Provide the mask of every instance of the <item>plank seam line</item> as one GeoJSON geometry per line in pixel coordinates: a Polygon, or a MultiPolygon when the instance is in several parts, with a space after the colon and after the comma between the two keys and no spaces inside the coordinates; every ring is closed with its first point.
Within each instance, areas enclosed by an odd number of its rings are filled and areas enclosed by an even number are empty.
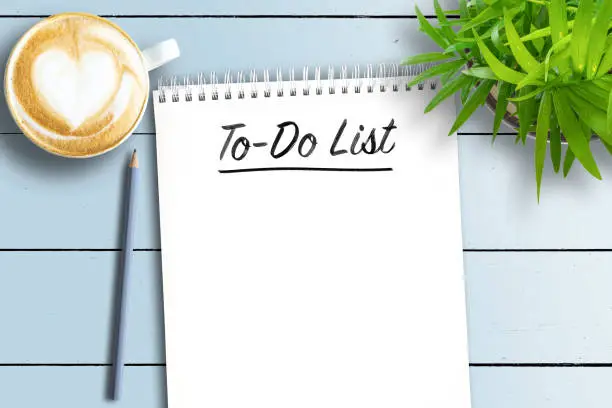
{"type": "MultiPolygon", "coordinates": [[[[0,363],[0,367],[109,367],[113,364],[107,363],[0,363]]],[[[164,363],[127,363],[123,366],[130,367],[164,367],[167,365],[164,363]]]]}
{"type": "MultiPolygon", "coordinates": [[[[0,252],[120,252],[124,250],[120,248],[0,248],[0,252]]],[[[133,252],[161,252],[161,248],[136,248],[133,252]]]]}
{"type": "MultiPolygon", "coordinates": [[[[470,363],[469,367],[483,367],[506,368],[612,368],[612,363],[470,363]]],[[[109,367],[113,364],[107,363],[0,363],[0,367],[109,367]]],[[[167,363],[127,363],[123,366],[130,367],[165,367],[167,363]]]]}
{"type": "MultiPolygon", "coordinates": [[[[458,132],[457,135],[460,136],[492,136],[492,132],[458,132]]],[[[0,135],[13,136],[21,136],[24,134],[20,132],[0,132],[0,135]]],[[[515,136],[518,134],[515,132],[499,132],[497,136],[515,136]]],[[[157,134],[154,132],[135,132],[131,135],[145,135],[154,136],[157,134]]]]}
{"type": "Polygon", "coordinates": [[[612,249],[608,248],[515,248],[493,249],[475,249],[472,248],[468,249],[463,249],[463,252],[480,252],[484,253],[489,252],[612,252],[612,249]]]}
{"type": "MultiPolygon", "coordinates": [[[[463,252],[468,253],[506,252],[510,253],[519,252],[612,252],[612,249],[608,248],[516,248],[494,249],[479,249],[469,248],[467,249],[463,249],[463,252]]],[[[0,248],[0,252],[120,252],[124,250],[120,248],[0,248]]],[[[161,248],[136,248],[133,252],[162,252],[161,248]]]]}
{"type": "MultiPolygon", "coordinates": [[[[385,14],[364,15],[356,14],[235,14],[231,15],[225,14],[100,14],[101,17],[112,18],[138,19],[136,18],[167,19],[179,18],[188,19],[417,19],[417,16],[413,14],[401,14],[397,15],[385,14]]],[[[0,18],[5,19],[14,18],[12,19],[27,18],[46,18],[50,16],[49,14],[0,14],[0,18]]],[[[460,15],[452,15],[448,14],[446,18],[453,19],[458,19],[460,15]]],[[[436,15],[424,15],[428,19],[437,19],[436,15]]]]}
{"type": "Polygon", "coordinates": [[[489,367],[512,368],[612,368],[612,363],[470,363],[470,367],[489,367]]]}

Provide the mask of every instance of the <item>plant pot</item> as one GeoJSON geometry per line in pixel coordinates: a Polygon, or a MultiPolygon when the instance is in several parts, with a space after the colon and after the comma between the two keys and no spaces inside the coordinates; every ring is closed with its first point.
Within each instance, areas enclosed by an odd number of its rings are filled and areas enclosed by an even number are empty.
{"type": "MultiPolygon", "coordinates": [[[[506,113],[504,114],[503,123],[515,130],[519,130],[519,122],[516,116],[517,111],[517,107],[513,102],[509,102],[506,113]]],[[[498,95],[499,88],[495,84],[486,99],[486,105],[493,114],[495,114],[497,105],[498,95]]],[[[531,132],[528,134],[532,137],[535,137],[535,133],[531,132]]]]}

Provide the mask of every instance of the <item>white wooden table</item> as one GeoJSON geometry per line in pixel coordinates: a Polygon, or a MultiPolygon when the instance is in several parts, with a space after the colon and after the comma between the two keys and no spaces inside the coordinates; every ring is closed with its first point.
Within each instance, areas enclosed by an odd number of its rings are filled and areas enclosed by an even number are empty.
{"type": "MultiPolygon", "coordinates": [[[[2,100],[0,110],[0,407],[30,408],[51,407],[77,408],[110,406],[104,398],[110,351],[111,307],[120,243],[120,214],[125,161],[130,150],[138,147],[143,175],[136,241],[138,249],[128,317],[127,367],[123,399],[114,407],[151,408],[166,406],[160,253],[153,116],[151,108],[134,136],[117,151],[92,160],[74,161],[56,158],[36,148],[17,130],[2,100]]],[[[531,141],[526,148],[514,145],[514,136],[500,136],[492,147],[490,139],[492,116],[483,108],[462,128],[459,136],[463,227],[468,297],[471,370],[474,408],[609,408],[612,404],[612,193],[612,162],[600,145],[594,146],[605,182],[594,181],[577,164],[566,182],[546,168],[540,206],[536,202],[531,141]]],[[[172,36],[181,44],[182,57],[152,75],[154,85],[159,75],[271,68],[395,62],[408,55],[434,49],[433,45],[418,29],[411,0],[312,0],[308,2],[227,0],[82,1],[8,0],[0,1],[0,54],[4,59],[19,36],[42,17],[56,12],[81,10],[112,17],[143,47],[172,36]]],[[[431,0],[417,0],[425,14],[433,14],[431,0]]],[[[454,9],[454,0],[445,0],[445,5],[454,9]]]]}

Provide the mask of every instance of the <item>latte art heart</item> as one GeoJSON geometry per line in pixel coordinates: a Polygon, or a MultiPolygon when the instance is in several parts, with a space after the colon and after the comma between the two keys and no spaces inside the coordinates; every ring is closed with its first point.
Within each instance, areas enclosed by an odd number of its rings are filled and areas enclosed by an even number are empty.
{"type": "Polygon", "coordinates": [[[34,87],[39,91],[39,95],[48,103],[50,107],[67,121],[73,129],[77,128],[87,119],[104,109],[110,102],[117,90],[119,83],[119,75],[117,63],[112,54],[101,52],[87,52],[77,62],[62,50],[49,50],[37,57],[32,72],[34,87]]]}
{"type": "Polygon", "coordinates": [[[39,23],[21,38],[10,56],[5,79],[5,92],[10,110],[21,129],[34,142],[47,150],[66,156],[89,156],[109,150],[121,142],[131,133],[138,122],[146,105],[148,93],[148,74],[142,57],[137,47],[123,31],[107,20],[88,14],[71,13],[54,16],[39,23]]]}

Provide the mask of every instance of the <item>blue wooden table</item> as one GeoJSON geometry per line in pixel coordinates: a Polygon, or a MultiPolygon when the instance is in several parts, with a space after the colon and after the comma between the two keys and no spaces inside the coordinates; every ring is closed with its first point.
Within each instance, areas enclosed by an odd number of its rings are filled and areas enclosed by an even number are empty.
{"type": "MultiPolygon", "coordinates": [[[[36,148],[16,128],[2,99],[0,111],[0,407],[22,408],[59,407],[67,408],[102,407],[156,408],[166,406],[160,251],[153,114],[151,107],[135,135],[115,152],[82,162],[56,158],[36,148]],[[127,318],[127,366],[123,399],[116,404],[103,399],[110,358],[111,306],[120,246],[122,185],[128,154],[137,147],[143,174],[136,240],[137,250],[127,318]]],[[[612,161],[598,144],[593,145],[605,182],[594,181],[577,164],[565,182],[546,168],[540,205],[536,204],[531,140],[526,148],[515,145],[511,129],[490,145],[491,114],[483,108],[459,131],[463,231],[468,299],[471,373],[474,408],[609,408],[612,404],[612,193],[612,161]]],[[[64,11],[87,11],[111,17],[143,47],[173,36],[181,45],[183,57],[152,74],[153,85],[160,75],[271,68],[395,62],[408,55],[435,48],[417,29],[412,0],[311,0],[307,2],[228,0],[79,1],[64,0],[53,6],[47,0],[0,1],[0,55],[5,61],[11,46],[24,31],[48,14],[64,11]]],[[[433,14],[431,0],[415,0],[426,14],[433,14]]],[[[446,0],[444,5],[452,9],[454,0],[446,0]]]]}

